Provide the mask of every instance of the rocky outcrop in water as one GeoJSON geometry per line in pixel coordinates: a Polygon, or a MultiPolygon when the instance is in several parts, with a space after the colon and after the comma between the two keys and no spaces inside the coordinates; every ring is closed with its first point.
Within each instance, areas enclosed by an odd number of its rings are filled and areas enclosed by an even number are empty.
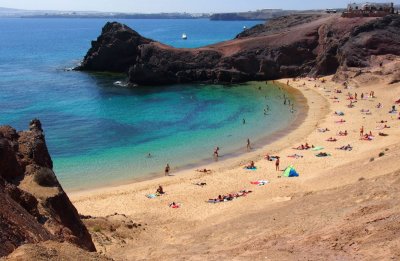
{"type": "Polygon", "coordinates": [[[20,246],[29,243],[36,243],[49,240],[61,242],[67,241],[74,244],[87,251],[95,251],[95,247],[88,231],[80,219],[78,213],[59,183],[52,169],[53,164],[48,152],[40,120],[32,120],[28,131],[18,132],[10,126],[0,126],[0,257],[7,255],[20,246]]]}
{"type": "Polygon", "coordinates": [[[93,71],[108,71],[127,72],[130,83],[144,85],[183,83],[191,82],[212,83],[237,83],[252,80],[266,80],[289,77],[307,76],[321,76],[335,73],[341,65],[354,66],[365,66],[371,61],[371,54],[376,56],[390,54],[398,55],[400,50],[399,30],[400,16],[394,15],[379,19],[371,18],[343,18],[339,15],[303,14],[289,16],[270,21],[266,24],[257,26],[242,33],[233,40],[195,49],[178,49],[142,37],[136,32],[124,25],[117,23],[107,23],[97,41],[92,42],[92,47],[88,52],[78,70],[93,71]]]}

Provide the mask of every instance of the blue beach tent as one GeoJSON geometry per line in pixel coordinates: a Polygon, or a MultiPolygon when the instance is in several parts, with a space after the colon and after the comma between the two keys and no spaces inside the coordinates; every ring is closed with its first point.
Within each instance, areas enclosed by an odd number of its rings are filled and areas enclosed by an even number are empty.
{"type": "Polygon", "coordinates": [[[286,168],[284,172],[283,176],[288,177],[298,177],[299,175],[296,170],[295,170],[293,166],[290,166],[286,168]]]}

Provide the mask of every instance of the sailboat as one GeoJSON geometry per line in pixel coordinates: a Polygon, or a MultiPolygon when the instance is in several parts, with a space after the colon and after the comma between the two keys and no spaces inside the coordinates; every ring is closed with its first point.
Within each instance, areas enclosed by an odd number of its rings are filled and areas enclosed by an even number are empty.
{"type": "Polygon", "coordinates": [[[182,39],[185,40],[187,40],[187,36],[184,32],[182,35],[182,39]]]}

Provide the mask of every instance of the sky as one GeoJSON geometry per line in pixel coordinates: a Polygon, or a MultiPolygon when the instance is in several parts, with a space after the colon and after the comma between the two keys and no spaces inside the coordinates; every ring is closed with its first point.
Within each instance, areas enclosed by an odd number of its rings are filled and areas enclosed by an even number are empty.
{"type": "MultiPolygon", "coordinates": [[[[0,0],[0,7],[34,10],[46,10],[91,11],[121,12],[130,13],[148,13],[171,12],[209,13],[224,12],[253,11],[259,9],[290,9],[301,10],[314,9],[337,8],[344,7],[349,3],[354,1],[344,0],[333,0],[329,1],[317,0],[283,0],[279,1],[275,0],[0,0]]],[[[391,2],[388,0],[371,0],[374,2],[391,2]]],[[[400,4],[400,0],[394,0],[394,4],[400,4]]]]}

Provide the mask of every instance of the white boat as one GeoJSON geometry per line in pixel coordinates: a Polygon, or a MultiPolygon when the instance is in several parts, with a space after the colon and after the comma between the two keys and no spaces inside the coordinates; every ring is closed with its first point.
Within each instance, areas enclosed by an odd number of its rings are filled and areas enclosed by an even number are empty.
{"type": "Polygon", "coordinates": [[[185,40],[187,40],[187,36],[184,32],[182,35],[182,39],[185,40]]]}
{"type": "Polygon", "coordinates": [[[246,30],[248,28],[245,26],[243,26],[243,30],[246,30]]]}

